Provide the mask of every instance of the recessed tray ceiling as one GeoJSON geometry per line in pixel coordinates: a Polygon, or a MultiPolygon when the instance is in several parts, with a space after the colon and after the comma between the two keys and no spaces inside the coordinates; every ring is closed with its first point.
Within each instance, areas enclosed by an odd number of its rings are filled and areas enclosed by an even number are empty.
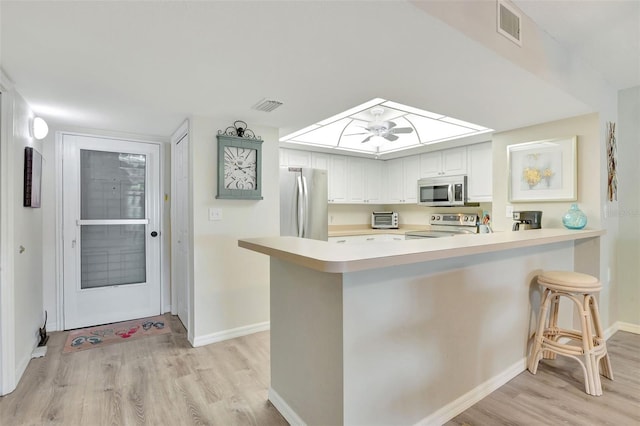
{"type": "Polygon", "coordinates": [[[378,155],[489,132],[494,131],[488,128],[439,114],[415,108],[379,98],[370,101],[292,133],[280,138],[281,142],[300,144],[363,153],[378,155]],[[395,128],[410,128],[414,130],[409,133],[400,133],[393,135],[398,137],[393,141],[389,141],[381,137],[369,137],[372,133],[366,129],[373,122],[390,122],[395,123],[395,128]]]}

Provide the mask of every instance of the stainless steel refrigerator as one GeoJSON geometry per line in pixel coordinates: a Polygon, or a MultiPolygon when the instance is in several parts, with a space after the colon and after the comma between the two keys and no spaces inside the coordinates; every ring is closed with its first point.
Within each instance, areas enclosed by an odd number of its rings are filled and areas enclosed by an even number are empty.
{"type": "Polygon", "coordinates": [[[326,170],[295,167],[281,167],[280,172],[280,236],[294,236],[327,241],[328,237],[328,203],[327,174],[326,170]]]}

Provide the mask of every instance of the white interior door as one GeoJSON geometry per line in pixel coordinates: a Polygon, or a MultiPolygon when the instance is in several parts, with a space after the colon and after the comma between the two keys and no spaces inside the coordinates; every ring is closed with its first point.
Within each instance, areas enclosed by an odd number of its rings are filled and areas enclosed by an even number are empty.
{"type": "Polygon", "coordinates": [[[160,190],[159,145],[154,144],[75,135],[63,135],[63,164],[64,324],[69,329],[161,314],[160,257],[160,190]]]}
{"type": "Polygon", "coordinates": [[[174,207],[174,232],[173,243],[175,247],[173,263],[174,273],[172,283],[175,287],[175,296],[176,312],[184,326],[188,329],[188,317],[189,249],[190,245],[189,236],[189,218],[188,211],[190,203],[189,198],[189,135],[187,134],[176,142],[174,153],[175,180],[174,207]]]}

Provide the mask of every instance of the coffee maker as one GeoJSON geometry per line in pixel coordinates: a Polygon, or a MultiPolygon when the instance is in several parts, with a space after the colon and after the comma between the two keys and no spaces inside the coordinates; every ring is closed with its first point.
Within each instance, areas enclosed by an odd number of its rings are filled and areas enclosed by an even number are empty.
{"type": "Polygon", "coordinates": [[[513,225],[512,230],[515,231],[519,231],[531,229],[541,229],[541,223],[542,211],[514,211],[513,214],[513,220],[516,221],[513,225]]]}

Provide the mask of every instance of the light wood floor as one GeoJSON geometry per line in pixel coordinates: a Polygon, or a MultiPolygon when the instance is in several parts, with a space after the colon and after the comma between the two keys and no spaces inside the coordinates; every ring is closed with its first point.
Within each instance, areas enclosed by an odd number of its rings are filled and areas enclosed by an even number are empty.
{"type": "MultiPolygon", "coordinates": [[[[264,332],[198,348],[190,348],[184,329],[175,317],[166,316],[174,333],[63,355],[62,349],[67,333],[52,333],[46,357],[32,360],[17,389],[12,393],[0,399],[0,425],[139,425],[284,425],[288,424],[267,400],[269,377],[269,332],[264,332]]],[[[577,362],[565,358],[541,363],[536,376],[524,372],[488,397],[446,424],[452,425],[640,425],[640,336],[618,331],[608,342],[615,378],[613,382],[603,378],[603,397],[592,397],[584,394],[583,379],[577,362]]]]}

